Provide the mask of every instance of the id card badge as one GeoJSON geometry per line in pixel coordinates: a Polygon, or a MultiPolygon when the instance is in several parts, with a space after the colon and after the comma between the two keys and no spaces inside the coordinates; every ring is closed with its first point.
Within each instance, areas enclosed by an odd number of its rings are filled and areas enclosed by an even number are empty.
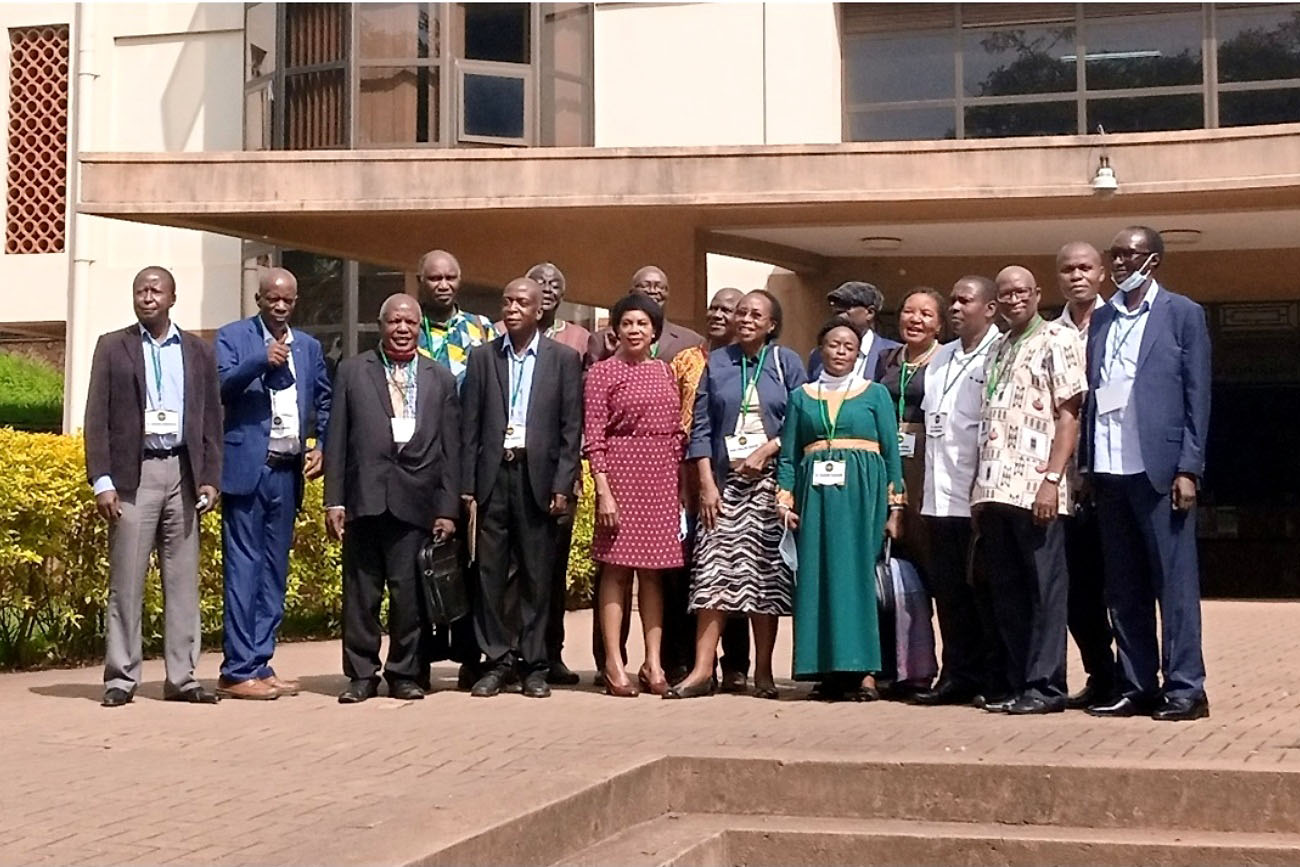
{"type": "Polygon", "coordinates": [[[729,460],[734,462],[744,460],[768,441],[764,436],[753,434],[739,434],[725,437],[725,442],[729,460]]]}
{"type": "Polygon", "coordinates": [[[507,449],[517,449],[525,447],[526,433],[526,425],[521,425],[515,426],[510,424],[506,429],[503,447],[507,449]]]}
{"type": "Polygon", "coordinates": [[[1098,415],[1105,415],[1125,407],[1127,397],[1118,383],[1113,382],[1096,389],[1095,394],[1098,415]]]}
{"type": "Polygon", "coordinates": [[[842,460],[826,460],[814,462],[812,484],[816,486],[844,486],[846,478],[846,462],[842,460]]]}
{"type": "Polygon", "coordinates": [[[144,433],[151,435],[174,435],[180,433],[179,412],[174,410],[146,410],[145,415],[144,433]]]}
{"type": "Polygon", "coordinates": [[[907,458],[915,456],[916,446],[916,434],[899,432],[899,451],[900,457],[907,458]]]}
{"type": "Polygon", "coordinates": [[[416,420],[413,418],[395,418],[390,419],[393,439],[395,444],[400,446],[406,444],[412,439],[415,429],[416,420]]]}
{"type": "Polygon", "coordinates": [[[931,412],[926,414],[926,436],[930,438],[939,438],[943,436],[947,423],[948,414],[943,412],[931,412]]]}
{"type": "Polygon", "coordinates": [[[271,421],[271,436],[279,438],[298,435],[298,420],[296,414],[291,414],[281,415],[273,413],[271,421]]]}

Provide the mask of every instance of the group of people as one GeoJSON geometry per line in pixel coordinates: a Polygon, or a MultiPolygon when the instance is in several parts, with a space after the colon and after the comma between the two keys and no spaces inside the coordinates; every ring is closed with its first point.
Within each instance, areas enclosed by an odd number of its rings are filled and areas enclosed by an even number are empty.
{"type": "Polygon", "coordinates": [[[430,663],[449,658],[461,663],[459,686],[482,698],[514,690],[535,698],[579,679],[562,661],[566,572],[575,505],[584,483],[595,487],[592,556],[599,566],[592,640],[598,682],[614,697],[650,692],[670,700],[749,690],[751,643],[754,696],[778,698],[772,659],[780,616],[793,615],[793,678],[816,683],[812,697],[830,701],[900,697],[922,704],[972,704],[994,712],[1038,715],[1080,706],[1096,716],[1206,717],[1194,514],[1209,415],[1209,338],[1202,308],[1155,280],[1165,249],[1158,231],[1138,226],[1121,230],[1104,256],[1084,241],[1060,248],[1055,278],[1066,306],[1053,321],[1039,314],[1044,292],[1026,267],[958,279],[947,296],[923,287],[901,298],[898,344],[875,332],[884,297],[871,283],[846,282],[827,295],[831,313],[807,362],[780,341],[783,307],[769,291],[722,289],[709,301],[706,337],[665,319],[669,279],[657,266],[642,267],[597,334],[557,318],[565,277],[548,262],[504,286],[499,322],[459,309],[460,264],[446,251],[430,251],[418,262],[418,297],[396,293],[381,306],[379,346],[341,362],[331,384],[318,342],[289,324],[298,292],[292,273],[269,268],[260,279],[257,315],[221,328],[213,351],[169,320],[176,284],[164,269],[144,269],[133,284],[138,324],[102,337],[95,353],[86,428],[87,471],[113,543],[104,705],[129,703],[140,678],[140,594],[150,550],[157,545],[166,593],[166,698],[207,703],[221,698],[270,699],[299,690],[271,666],[303,479],[325,474],[326,529],[343,545],[343,704],[375,697],[382,678],[391,697],[419,699],[430,689],[430,663]],[[215,694],[193,679],[198,647],[196,515],[216,505],[223,499],[224,660],[215,694]],[[471,615],[434,629],[416,558],[430,538],[459,547],[471,596],[471,615]],[[881,560],[905,562],[922,586],[920,610],[898,598],[882,608],[881,560]],[[633,586],[638,589],[645,661],[633,677],[626,669],[633,586]],[[1079,694],[1066,696],[1066,629],[1078,643],[1089,681],[1079,694]],[[380,608],[387,592],[389,649],[381,665],[380,608]],[[935,659],[930,600],[942,640],[942,665],[935,659]],[[898,630],[893,608],[924,628],[898,630]],[[1108,272],[1116,291],[1105,302],[1100,292],[1108,272]]]}

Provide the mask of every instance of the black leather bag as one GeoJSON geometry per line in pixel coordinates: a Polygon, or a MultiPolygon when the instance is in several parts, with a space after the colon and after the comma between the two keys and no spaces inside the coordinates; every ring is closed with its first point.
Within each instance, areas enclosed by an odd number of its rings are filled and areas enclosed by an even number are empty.
{"type": "Polygon", "coordinates": [[[421,586],[429,616],[434,624],[443,625],[451,623],[467,615],[470,611],[469,597],[459,558],[458,546],[450,539],[439,542],[431,538],[422,546],[417,555],[417,565],[421,580],[421,586]]]}

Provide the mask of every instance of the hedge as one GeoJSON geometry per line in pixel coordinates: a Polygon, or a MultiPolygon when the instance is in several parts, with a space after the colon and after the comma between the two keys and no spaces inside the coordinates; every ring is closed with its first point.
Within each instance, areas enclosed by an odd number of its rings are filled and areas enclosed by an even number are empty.
{"type": "MultiPolygon", "coordinates": [[[[0,453],[5,457],[0,472],[0,668],[52,666],[85,662],[102,655],[108,580],[107,526],[95,513],[93,496],[85,478],[81,437],[26,433],[0,426],[0,453]]],[[[282,632],[283,637],[333,637],[339,634],[341,607],[341,551],[324,533],[320,482],[307,484],[304,507],[297,520],[282,632]]],[[[201,520],[200,603],[205,644],[219,646],[222,622],[220,515],[214,511],[201,520]]],[[[569,565],[570,605],[589,601],[595,569],[588,556],[592,524],[591,485],[586,485],[575,524],[573,549],[569,565]]],[[[145,593],[144,637],[148,652],[160,651],[163,625],[161,590],[156,570],[151,570],[145,593]]]]}
{"type": "Polygon", "coordinates": [[[49,364],[10,353],[0,352],[0,425],[9,425],[19,428],[45,430],[57,430],[61,424],[63,404],[63,378],[61,372],[49,364]]]}

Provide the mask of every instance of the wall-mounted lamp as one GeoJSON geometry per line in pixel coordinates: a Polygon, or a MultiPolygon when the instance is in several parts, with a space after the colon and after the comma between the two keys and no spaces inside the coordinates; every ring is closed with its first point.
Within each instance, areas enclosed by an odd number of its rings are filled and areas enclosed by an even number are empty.
{"type": "MultiPolygon", "coordinates": [[[[1099,164],[1092,181],[1092,185],[1094,192],[1100,195],[1110,195],[1118,190],[1118,181],[1114,171],[1110,166],[1108,154],[1103,138],[1102,150],[1099,160],[1099,164]]],[[[1099,124],[1097,130],[1099,135],[1104,137],[1105,133],[1104,127],[1099,124]]]]}

